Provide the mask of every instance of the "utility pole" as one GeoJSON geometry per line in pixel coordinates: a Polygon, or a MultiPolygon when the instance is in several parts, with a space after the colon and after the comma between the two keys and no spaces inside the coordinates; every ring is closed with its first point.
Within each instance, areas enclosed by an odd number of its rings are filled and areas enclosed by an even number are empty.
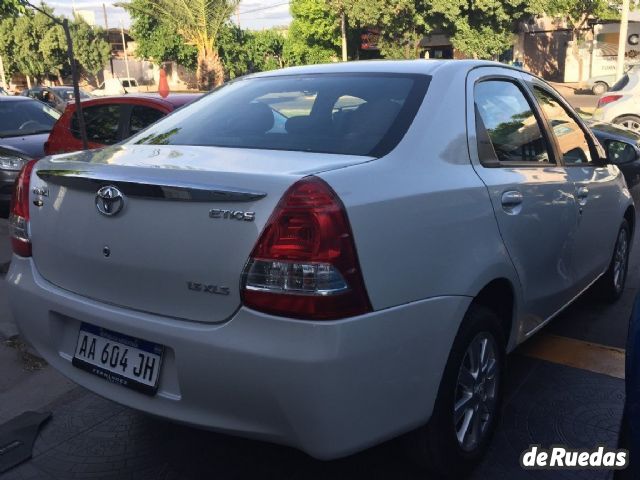
{"type": "Polygon", "coordinates": [[[102,5],[103,9],[105,28],[107,44],[108,42],[110,49],[109,59],[112,78],[115,78],[114,73],[113,58],[111,46],[108,22],[107,12],[105,4],[103,3],[102,5]]]}
{"type": "Polygon", "coordinates": [[[129,79],[131,78],[129,68],[128,60],[127,47],[124,32],[123,24],[122,23],[120,24],[121,28],[121,32],[123,47],[124,52],[125,62],[127,77],[129,79]]]}
{"type": "Polygon", "coordinates": [[[628,30],[628,21],[630,4],[630,0],[623,0],[620,25],[618,49],[616,71],[616,80],[619,80],[624,74],[624,64],[628,30]]]}
{"type": "Polygon", "coordinates": [[[342,61],[345,62],[348,60],[347,49],[347,35],[346,20],[346,16],[343,9],[341,13],[341,26],[342,48],[342,61]]]}
{"type": "Polygon", "coordinates": [[[4,66],[2,57],[0,54],[0,79],[3,88],[8,89],[8,85],[6,81],[4,66]]]}
{"type": "Polygon", "coordinates": [[[82,110],[80,98],[79,79],[77,66],[74,55],[71,35],[68,23],[68,19],[64,18],[62,21],[62,25],[64,30],[67,42],[67,54],[71,65],[74,95],[77,118],[84,150],[88,150],[88,141],[84,116],[82,110]]]}

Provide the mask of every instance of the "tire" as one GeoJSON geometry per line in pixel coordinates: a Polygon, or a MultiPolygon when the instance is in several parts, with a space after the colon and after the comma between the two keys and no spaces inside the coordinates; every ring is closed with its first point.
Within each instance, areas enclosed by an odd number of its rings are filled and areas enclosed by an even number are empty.
{"type": "Polygon", "coordinates": [[[629,224],[626,220],[623,220],[617,236],[611,260],[608,268],[596,285],[597,292],[599,292],[604,300],[610,303],[617,301],[623,293],[628,270],[628,264],[631,239],[629,224]]]}
{"type": "Polygon", "coordinates": [[[640,117],[633,115],[625,115],[615,119],[613,122],[615,124],[625,126],[625,127],[637,132],[640,132],[640,117]]]}
{"type": "Polygon", "coordinates": [[[591,90],[594,95],[599,96],[605,93],[609,90],[609,86],[606,83],[602,82],[596,82],[593,86],[591,90]]]}
{"type": "Polygon", "coordinates": [[[505,341],[499,318],[491,310],[473,303],[467,312],[451,350],[443,375],[431,418],[427,425],[413,432],[406,437],[408,450],[416,463],[443,478],[458,479],[468,473],[482,458],[494,432],[500,410],[502,389],[502,380],[504,376],[505,341]],[[471,375],[466,378],[473,386],[467,389],[461,386],[463,369],[468,372],[474,370],[474,364],[469,362],[472,345],[481,346],[483,339],[485,343],[486,360],[491,358],[489,346],[493,349],[494,371],[493,382],[490,375],[479,375],[485,380],[481,384],[471,375]],[[459,409],[460,416],[455,414],[455,407],[464,397],[468,398],[464,409],[459,409]],[[462,432],[465,422],[472,426],[460,441],[458,432],[462,432]],[[488,419],[479,414],[485,407],[489,414],[488,419]],[[473,441],[473,431],[480,431],[477,441],[473,441]],[[472,424],[476,418],[482,423],[472,424]],[[469,414],[473,420],[467,421],[469,414]]]}

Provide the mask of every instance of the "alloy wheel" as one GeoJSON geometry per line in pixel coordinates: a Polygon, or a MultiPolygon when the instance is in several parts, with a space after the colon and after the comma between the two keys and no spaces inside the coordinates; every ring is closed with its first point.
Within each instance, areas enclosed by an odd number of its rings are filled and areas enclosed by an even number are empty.
{"type": "Polygon", "coordinates": [[[496,414],[500,369],[497,352],[497,344],[494,337],[489,332],[482,332],[476,335],[468,347],[459,370],[454,399],[454,425],[459,446],[465,451],[470,452],[478,447],[487,434],[496,414]]]}
{"type": "Polygon", "coordinates": [[[629,119],[619,123],[623,126],[629,129],[636,131],[640,131],[640,122],[633,120],[629,119]]]}
{"type": "Polygon", "coordinates": [[[619,233],[614,254],[613,277],[614,285],[617,292],[620,292],[624,286],[625,277],[628,260],[628,241],[627,230],[621,229],[619,233]]]}

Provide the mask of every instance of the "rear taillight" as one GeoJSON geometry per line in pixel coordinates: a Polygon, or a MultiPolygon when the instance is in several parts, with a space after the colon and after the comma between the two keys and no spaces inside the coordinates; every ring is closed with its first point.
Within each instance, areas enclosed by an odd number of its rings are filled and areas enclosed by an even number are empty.
{"type": "Polygon", "coordinates": [[[11,203],[9,221],[9,230],[13,252],[17,255],[24,257],[31,257],[32,251],[28,230],[29,216],[29,199],[30,177],[36,160],[31,160],[23,167],[16,180],[11,203]]]}
{"type": "Polygon", "coordinates": [[[599,99],[597,106],[597,108],[599,108],[605,105],[616,101],[623,97],[621,96],[623,95],[605,95],[599,99]]]}
{"type": "Polygon", "coordinates": [[[286,192],[274,211],[251,254],[243,275],[242,295],[244,304],[253,309],[276,315],[314,320],[327,320],[344,318],[370,312],[371,308],[359,265],[353,237],[344,206],[334,191],[323,181],[316,177],[308,177],[297,182],[286,192]]]}

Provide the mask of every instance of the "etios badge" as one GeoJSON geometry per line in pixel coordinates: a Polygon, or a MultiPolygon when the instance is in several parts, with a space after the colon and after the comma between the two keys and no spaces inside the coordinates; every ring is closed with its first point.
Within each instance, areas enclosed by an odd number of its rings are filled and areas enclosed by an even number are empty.
{"type": "Polygon", "coordinates": [[[96,209],[102,214],[106,216],[114,216],[122,210],[124,206],[124,196],[119,189],[113,186],[106,186],[98,189],[95,199],[96,209]]]}

